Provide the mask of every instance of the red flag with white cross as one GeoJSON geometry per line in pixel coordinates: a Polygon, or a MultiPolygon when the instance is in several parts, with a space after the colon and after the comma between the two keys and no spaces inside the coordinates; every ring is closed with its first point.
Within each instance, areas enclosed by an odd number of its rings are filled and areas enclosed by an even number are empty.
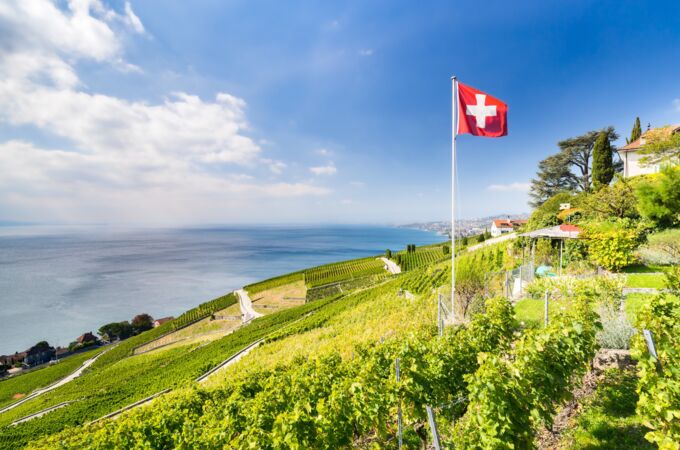
{"type": "Polygon", "coordinates": [[[458,98],[458,119],[457,134],[464,134],[468,133],[476,136],[491,137],[499,137],[507,135],[507,114],[508,108],[507,104],[477,89],[457,82],[458,98]]]}

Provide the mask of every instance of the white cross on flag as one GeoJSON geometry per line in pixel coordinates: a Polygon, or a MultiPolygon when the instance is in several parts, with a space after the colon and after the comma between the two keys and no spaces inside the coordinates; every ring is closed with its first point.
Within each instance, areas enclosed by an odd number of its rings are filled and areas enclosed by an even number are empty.
{"type": "Polygon", "coordinates": [[[507,135],[507,113],[508,109],[507,104],[474,88],[458,82],[458,126],[457,134],[464,134],[468,133],[476,136],[493,137],[498,137],[507,135]]]}

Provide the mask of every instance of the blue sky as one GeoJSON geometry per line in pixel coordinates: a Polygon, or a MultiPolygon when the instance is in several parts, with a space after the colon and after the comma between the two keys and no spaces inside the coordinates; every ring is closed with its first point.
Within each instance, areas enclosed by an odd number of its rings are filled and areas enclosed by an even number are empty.
{"type": "Polygon", "coordinates": [[[459,216],[472,217],[529,211],[526,188],[539,160],[555,151],[557,140],[612,124],[625,138],[637,115],[654,126],[680,122],[680,3],[666,2],[596,1],[485,2],[482,8],[471,2],[356,1],[352,2],[181,1],[9,0],[0,7],[0,100],[4,106],[0,114],[0,220],[50,222],[159,224],[288,222],[393,223],[446,219],[450,214],[450,75],[509,103],[509,136],[499,139],[459,138],[459,216]]]}

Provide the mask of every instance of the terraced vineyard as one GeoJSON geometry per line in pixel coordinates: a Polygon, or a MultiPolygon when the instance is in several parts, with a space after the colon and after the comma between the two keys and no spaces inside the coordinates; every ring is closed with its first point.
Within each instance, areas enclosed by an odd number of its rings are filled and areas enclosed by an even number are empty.
{"type": "Polygon", "coordinates": [[[336,295],[342,294],[357,289],[373,285],[389,277],[390,275],[386,273],[375,275],[371,275],[352,279],[330,284],[319,286],[308,290],[306,296],[306,301],[309,302],[336,295]]]}
{"type": "Polygon", "coordinates": [[[172,330],[176,330],[197,321],[207,317],[216,312],[237,303],[236,296],[232,293],[231,293],[201,304],[197,307],[187,311],[169,323],[172,330]]]}
{"type": "Polygon", "coordinates": [[[300,271],[272,278],[259,282],[245,286],[244,289],[251,295],[288,284],[304,279],[303,271],[300,271]]]}
{"type": "Polygon", "coordinates": [[[13,377],[0,381],[0,408],[12,403],[20,398],[13,399],[13,397],[18,395],[25,396],[36,390],[50,385],[54,383],[75,371],[79,367],[87,360],[93,357],[105,349],[99,348],[94,348],[62,359],[59,363],[35,370],[13,377]]]}
{"type": "Polygon", "coordinates": [[[401,288],[417,294],[425,294],[429,293],[434,289],[441,286],[451,284],[451,268],[450,264],[442,264],[407,274],[401,279],[401,288]]]}
{"type": "Polygon", "coordinates": [[[380,260],[373,257],[366,258],[330,264],[309,269],[304,272],[304,279],[306,284],[310,288],[371,275],[385,274],[384,263],[380,260]]]}
{"type": "Polygon", "coordinates": [[[331,298],[293,308],[253,320],[251,324],[207,345],[186,346],[115,360],[86,373],[76,380],[8,412],[0,415],[0,449],[22,448],[30,439],[57,432],[70,425],[77,425],[94,420],[121,407],[168,388],[174,388],[191,381],[256,340],[278,331],[335,300],[331,298]],[[39,418],[8,428],[13,421],[30,414],[69,401],[74,402],[39,418]]]}
{"type": "Polygon", "coordinates": [[[400,265],[402,271],[409,271],[421,267],[434,264],[444,260],[450,258],[450,254],[445,254],[441,246],[431,247],[432,246],[419,248],[414,252],[407,252],[403,251],[394,255],[392,259],[400,265]]]}

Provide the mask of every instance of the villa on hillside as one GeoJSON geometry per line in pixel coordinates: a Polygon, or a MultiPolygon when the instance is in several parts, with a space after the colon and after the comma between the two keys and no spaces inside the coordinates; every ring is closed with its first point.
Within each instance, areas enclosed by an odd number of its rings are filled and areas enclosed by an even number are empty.
{"type": "Polygon", "coordinates": [[[514,231],[521,226],[527,223],[527,220],[496,219],[492,221],[490,232],[492,237],[497,237],[503,235],[501,234],[510,233],[514,231]]]}
{"type": "Polygon", "coordinates": [[[669,136],[680,131],[680,125],[672,125],[674,126],[650,129],[645,132],[637,139],[618,149],[619,154],[624,164],[623,177],[631,177],[639,175],[656,173],[660,171],[660,164],[653,164],[644,165],[639,161],[645,156],[639,153],[647,142],[648,137],[652,134],[659,133],[666,136],[669,136]]]}
{"type": "Polygon", "coordinates": [[[169,316],[164,318],[156,319],[153,323],[153,327],[155,328],[169,321],[174,320],[174,318],[173,316],[169,316]]]}

